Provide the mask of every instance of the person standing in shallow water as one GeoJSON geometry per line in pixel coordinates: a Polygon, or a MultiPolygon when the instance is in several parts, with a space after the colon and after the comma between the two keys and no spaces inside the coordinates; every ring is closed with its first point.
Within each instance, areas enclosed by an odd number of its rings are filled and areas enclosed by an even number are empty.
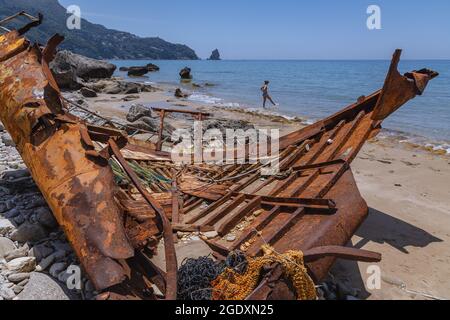
{"type": "Polygon", "coordinates": [[[266,103],[268,99],[275,107],[277,105],[272,99],[270,95],[269,94],[269,81],[265,81],[263,87],[262,85],[261,90],[263,94],[263,108],[266,108],[266,103]]]}

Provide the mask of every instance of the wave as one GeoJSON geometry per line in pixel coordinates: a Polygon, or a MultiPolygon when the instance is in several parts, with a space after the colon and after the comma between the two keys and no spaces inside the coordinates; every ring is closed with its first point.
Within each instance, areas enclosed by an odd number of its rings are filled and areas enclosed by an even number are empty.
{"type": "Polygon", "coordinates": [[[381,139],[388,139],[396,141],[403,144],[408,144],[417,147],[421,147],[429,151],[436,153],[440,153],[450,155],[450,141],[435,141],[429,138],[410,133],[397,130],[389,129],[384,128],[378,137],[381,139]]]}

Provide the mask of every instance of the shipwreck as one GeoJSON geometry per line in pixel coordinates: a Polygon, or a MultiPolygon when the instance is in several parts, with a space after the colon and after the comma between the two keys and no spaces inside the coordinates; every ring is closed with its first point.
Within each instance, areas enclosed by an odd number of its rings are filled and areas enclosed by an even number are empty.
{"type": "MultiPolygon", "coordinates": [[[[42,18],[21,13],[0,22],[3,32],[0,36],[0,119],[13,139],[19,152],[79,259],[84,271],[100,293],[97,299],[178,299],[176,231],[217,232],[216,238],[204,240],[218,262],[237,250],[251,261],[257,261],[260,265],[246,289],[235,297],[242,299],[314,299],[311,285],[324,279],[337,258],[374,262],[380,261],[381,254],[345,247],[368,214],[368,206],[360,194],[350,166],[365,142],[380,133],[382,121],[410,100],[423,93],[429,81],[439,75],[434,71],[423,69],[401,75],[397,69],[402,51],[395,51],[383,88],[358,100],[338,113],[280,139],[280,175],[261,178],[262,163],[238,165],[191,165],[180,167],[172,162],[169,153],[161,151],[165,115],[175,112],[185,112],[199,120],[210,116],[202,113],[168,109],[157,109],[161,117],[160,142],[155,144],[130,137],[127,133],[139,128],[126,128],[105,118],[104,126],[95,126],[70,112],[75,107],[63,97],[49,69],[49,65],[63,36],[55,35],[45,47],[30,42],[24,35],[29,29],[40,25],[42,18]],[[32,20],[21,29],[9,30],[2,25],[19,16],[24,16],[32,20]],[[162,269],[152,261],[159,245],[163,248],[166,266],[162,269]],[[235,228],[251,214],[254,218],[243,228],[235,228]],[[300,270],[291,270],[288,265],[293,259],[300,270]],[[233,242],[224,240],[231,231],[236,236],[233,242]],[[147,168],[153,175],[143,174],[141,168],[147,168]],[[157,296],[154,285],[162,292],[157,296]]],[[[221,276],[223,281],[233,271],[228,270],[221,276]]],[[[212,295],[218,299],[229,297],[220,293],[212,295]]]]}

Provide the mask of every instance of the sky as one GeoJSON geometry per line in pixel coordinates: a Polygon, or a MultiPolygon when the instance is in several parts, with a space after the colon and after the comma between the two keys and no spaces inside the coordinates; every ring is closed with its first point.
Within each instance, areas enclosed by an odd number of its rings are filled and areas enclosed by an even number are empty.
{"type": "Polygon", "coordinates": [[[185,44],[194,49],[201,58],[208,58],[214,48],[219,48],[223,59],[389,59],[396,48],[404,49],[403,59],[450,59],[450,0],[432,0],[428,1],[412,0],[317,0],[313,1],[289,0],[133,0],[126,1],[96,0],[59,0],[63,6],[78,5],[81,9],[82,17],[92,22],[101,24],[109,28],[130,32],[140,36],[158,36],[170,42],[185,44]],[[370,5],[378,5],[381,13],[381,30],[368,30],[367,23],[368,15],[367,10],[370,5]]]}

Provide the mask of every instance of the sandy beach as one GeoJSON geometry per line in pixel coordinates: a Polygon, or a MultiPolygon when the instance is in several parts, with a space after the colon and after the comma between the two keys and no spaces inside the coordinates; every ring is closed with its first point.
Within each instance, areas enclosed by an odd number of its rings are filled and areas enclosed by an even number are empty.
{"type": "MultiPolygon", "coordinates": [[[[359,187],[370,208],[369,217],[356,234],[350,244],[355,247],[380,252],[384,257],[380,264],[382,284],[380,290],[368,290],[366,285],[368,264],[343,261],[338,261],[332,270],[331,275],[359,291],[359,298],[368,299],[450,299],[450,244],[450,156],[430,152],[422,147],[410,145],[385,138],[375,138],[365,146],[352,166],[359,187]]],[[[127,112],[127,107],[134,103],[140,103],[154,107],[168,107],[200,110],[211,113],[216,118],[247,120],[259,128],[279,128],[283,135],[305,126],[304,122],[299,119],[289,120],[280,116],[267,115],[235,109],[203,105],[184,99],[173,98],[173,87],[163,87],[161,91],[150,93],[141,93],[138,99],[130,102],[123,102],[124,95],[100,95],[96,98],[85,99],[90,108],[108,117],[123,118],[127,112]]]]}

